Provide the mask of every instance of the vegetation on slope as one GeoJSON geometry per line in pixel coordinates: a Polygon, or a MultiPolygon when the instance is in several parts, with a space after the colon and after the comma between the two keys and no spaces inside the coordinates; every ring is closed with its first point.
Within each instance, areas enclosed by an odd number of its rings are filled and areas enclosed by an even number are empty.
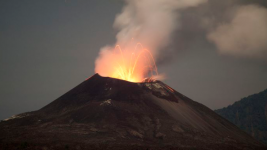
{"type": "Polygon", "coordinates": [[[267,144],[267,89],[257,94],[252,95],[244,98],[227,107],[220,109],[214,111],[218,113],[218,114],[227,119],[252,136],[257,139],[267,144]]]}

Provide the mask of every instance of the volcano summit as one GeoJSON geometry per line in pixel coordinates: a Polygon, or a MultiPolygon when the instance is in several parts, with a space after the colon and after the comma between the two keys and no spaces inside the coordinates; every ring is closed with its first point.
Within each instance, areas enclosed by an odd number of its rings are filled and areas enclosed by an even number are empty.
{"type": "Polygon", "coordinates": [[[37,111],[29,112],[17,115],[5,120],[0,123],[0,149],[14,149],[18,148],[35,149],[122,149],[193,149],[264,149],[266,147],[208,108],[203,105],[196,102],[179,93],[167,85],[159,81],[136,83],[129,82],[122,80],[106,77],[102,77],[96,74],[80,84],[68,92],[46,106],[37,111]]]}

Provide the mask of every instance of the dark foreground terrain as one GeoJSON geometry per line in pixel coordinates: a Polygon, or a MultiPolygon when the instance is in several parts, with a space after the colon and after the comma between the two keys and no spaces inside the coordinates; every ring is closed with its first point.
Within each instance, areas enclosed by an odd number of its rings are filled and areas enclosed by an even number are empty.
{"type": "Polygon", "coordinates": [[[220,109],[214,111],[218,113],[218,114],[229,120],[229,121],[233,123],[241,129],[249,134],[255,138],[267,144],[267,89],[259,93],[251,95],[242,99],[227,107],[220,109]]]}
{"type": "Polygon", "coordinates": [[[264,145],[254,139],[231,123],[203,105],[193,101],[179,93],[163,83],[159,81],[148,83],[132,83],[125,81],[100,76],[96,74],[76,87],[43,108],[37,111],[29,112],[17,115],[5,120],[0,123],[0,149],[42,149],[46,150],[51,149],[119,149],[123,150],[130,149],[209,149],[213,150],[216,149],[267,149],[264,145]]]}

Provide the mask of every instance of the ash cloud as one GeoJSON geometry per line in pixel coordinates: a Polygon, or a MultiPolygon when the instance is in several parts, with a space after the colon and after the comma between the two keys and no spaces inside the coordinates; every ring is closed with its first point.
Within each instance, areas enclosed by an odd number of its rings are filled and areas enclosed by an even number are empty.
{"type": "Polygon", "coordinates": [[[212,49],[223,55],[238,57],[243,58],[248,58],[256,60],[266,60],[267,56],[267,47],[264,41],[266,41],[266,20],[267,0],[223,0],[225,1],[217,0],[213,0],[202,4],[197,7],[188,8],[179,12],[180,18],[179,20],[180,24],[179,30],[176,30],[172,37],[173,41],[160,55],[160,64],[165,64],[171,62],[172,59],[178,60],[188,53],[199,53],[196,51],[206,51],[206,48],[212,49]],[[246,16],[244,20],[242,16],[246,16]]]}
{"type": "MultiPolygon", "coordinates": [[[[180,27],[180,12],[184,10],[189,8],[198,6],[208,1],[209,0],[125,0],[125,5],[123,8],[121,13],[116,16],[114,24],[114,28],[118,30],[117,39],[116,45],[120,45],[122,49],[127,51],[126,54],[130,57],[124,60],[131,61],[131,54],[135,53],[133,43],[137,43],[139,42],[143,44],[145,48],[149,49],[156,59],[157,59],[159,55],[163,53],[163,48],[169,45],[171,41],[171,36],[174,31],[180,27]]],[[[122,55],[114,55],[114,51],[113,46],[106,46],[101,49],[98,57],[95,62],[95,71],[101,75],[105,76],[109,76],[113,72],[114,65],[110,62],[116,62],[122,55]]],[[[144,71],[144,75],[147,71],[144,71]]]]}
{"type": "Polygon", "coordinates": [[[180,26],[179,18],[180,16],[179,11],[188,8],[197,6],[203,3],[207,2],[207,0],[126,0],[126,4],[123,9],[122,13],[116,16],[114,27],[119,30],[117,37],[117,42],[120,44],[125,44],[133,38],[137,41],[142,43],[153,51],[155,55],[159,54],[156,52],[170,43],[171,34],[175,30],[180,26]]]}
{"type": "MultiPolygon", "coordinates": [[[[151,51],[156,58],[157,65],[163,65],[172,62],[173,59],[178,60],[183,57],[187,52],[198,51],[211,47],[219,53],[225,55],[257,59],[265,59],[267,56],[267,29],[266,25],[267,21],[267,0],[223,0],[214,0],[210,1],[206,0],[125,0],[125,4],[121,13],[116,16],[114,23],[114,28],[118,31],[116,44],[120,44],[123,48],[129,46],[129,41],[141,42],[147,48],[151,51]]],[[[99,56],[96,61],[96,72],[99,72],[99,67],[104,66],[109,67],[109,61],[104,60],[111,54],[113,46],[107,46],[101,49],[99,56]]]]}
{"type": "Polygon", "coordinates": [[[219,52],[223,54],[246,57],[252,57],[257,58],[266,57],[267,51],[267,9],[258,5],[249,4],[251,5],[238,6],[234,11],[232,19],[228,22],[219,24],[216,28],[210,31],[207,36],[210,41],[214,43],[217,47],[219,52]]]}

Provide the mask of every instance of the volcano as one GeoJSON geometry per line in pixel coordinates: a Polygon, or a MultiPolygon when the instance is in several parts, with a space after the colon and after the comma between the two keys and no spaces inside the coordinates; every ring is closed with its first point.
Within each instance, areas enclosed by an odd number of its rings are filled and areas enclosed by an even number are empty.
{"type": "Polygon", "coordinates": [[[19,114],[5,120],[0,123],[0,149],[15,149],[19,148],[32,149],[130,149],[265,149],[266,147],[225,119],[224,119],[205,106],[190,99],[176,91],[167,85],[160,81],[136,83],[129,82],[122,80],[106,77],[95,74],[68,92],[41,109],[36,111],[19,114]]]}

